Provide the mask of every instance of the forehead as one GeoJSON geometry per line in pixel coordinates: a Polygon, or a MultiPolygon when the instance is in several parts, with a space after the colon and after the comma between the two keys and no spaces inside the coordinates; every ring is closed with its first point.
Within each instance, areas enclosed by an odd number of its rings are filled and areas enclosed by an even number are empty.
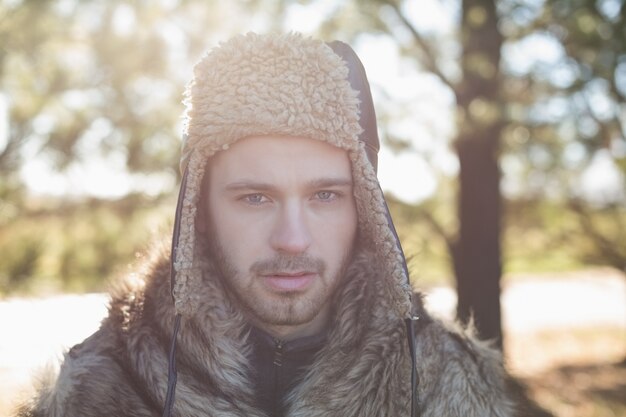
{"type": "Polygon", "coordinates": [[[246,177],[253,179],[260,176],[284,180],[293,179],[302,177],[329,176],[351,178],[351,166],[347,151],[322,141],[302,137],[288,136],[265,135],[244,138],[236,142],[227,149],[212,156],[208,165],[211,176],[219,180],[230,180],[246,177]]]}

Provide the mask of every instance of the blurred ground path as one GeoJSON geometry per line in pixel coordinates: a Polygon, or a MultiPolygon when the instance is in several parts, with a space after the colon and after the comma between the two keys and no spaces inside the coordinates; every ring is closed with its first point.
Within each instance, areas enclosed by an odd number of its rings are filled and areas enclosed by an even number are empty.
{"type": "MultiPolygon", "coordinates": [[[[521,342],[531,340],[530,335],[554,332],[563,334],[572,329],[610,329],[612,336],[610,355],[626,355],[626,277],[617,271],[608,269],[590,270],[552,277],[514,277],[508,280],[502,291],[503,323],[507,339],[515,341],[512,345],[507,342],[506,347],[514,357],[512,368],[522,367],[529,372],[536,369],[528,366],[531,355],[543,355],[543,351],[534,352],[521,342]]],[[[63,350],[83,340],[95,330],[106,313],[107,296],[100,294],[66,295],[40,299],[8,299],[0,302],[0,416],[7,415],[9,406],[14,402],[22,388],[27,385],[33,371],[47,363],[52,359],[61,357],[63,350]]],[[[452,288],[438,287],[427,290],[426,307],[435,315],[445,318],[453,317],[457,296],[452,288]]],[[[563,345],[556,349],[566,349],[568,341],[563,345]]],[[[557,357],[562,352],[553,352],[557,357]]]]}
{"type": "MultiPolygon", "coordinates": [[[[536,375],[550,368],[572,364],[595,363],[615,363],[626,359],[626,275],[614,269],[601,268],[592,270],[546,275],[510,276],[505,282],[501,296],[505,354],[508,368],[514,375],[521,377],[536,375]]],[[[447,319],[453,319],[456,305],[456,295],[453,289],[442,287],[427,290],[426,307],[434,315],[447,319]]]]}
{"type": "Polygon", "coordinates": [[[39,299],[11,299],[0,302],[0,417],[8,416],[9,408],[19,396],[23,387],[28,386],[34,371],[50,363],[54,363],[56,358],[61,358],[64,350],[83,340],[97,329],[100,321],[106,315],[108,296],[100,294],[87,294],[85,295],[65,295],[39,299]]]}
{"type": "MultiPolygon", "coordinates": [[[[535,275],[517,276],[507,278],[508,284],[504,284],[501,298],[503,327],[505,331],[515,333],[532,332],[570,327],[613,326],[626,329],[626,276],[615,270],[602,268],[597,270],[583,271],[554,275],[539,276],[535,275]]],[[[426,308],[434,314],[447,319],[453,319],[456,303],[456,294],[453,289],[446,287],[439,287],[427,290],[426,308]]]]}

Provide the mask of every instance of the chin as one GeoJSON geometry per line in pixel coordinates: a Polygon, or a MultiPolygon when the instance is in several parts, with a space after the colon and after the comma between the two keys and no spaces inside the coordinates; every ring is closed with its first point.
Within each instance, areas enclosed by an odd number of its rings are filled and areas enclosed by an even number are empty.
{"type": "Polygon", "coordinates": [[[312,305],[305,301],[304,304],[300,301],[293,302],[293,299],[287,302],[283,299],[282,301],[275,301],[271,303],[265,303],[262,309],[256,308],[252,310],[257,319],[266,324],[286,326],[289,325],[302,325],[310,322],[320,313],[322,306],[312,305]]]}

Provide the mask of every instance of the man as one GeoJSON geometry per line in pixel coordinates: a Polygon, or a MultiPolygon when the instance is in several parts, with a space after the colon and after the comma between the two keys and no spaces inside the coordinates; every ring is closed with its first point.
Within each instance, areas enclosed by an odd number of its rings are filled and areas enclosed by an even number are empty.
{"type": "Polygon", "coordinates": [[[347,45],[337,42],[327,44],[296,35],[248,35],[237,37],[208,53],[197,66],[187,96],[187,120],[181,167],[184,173],[178,205],[171,257],[158,255],[143,275],[145,284],[124,289],[113,296],[109,314],[95,334],[69,351],[58,376],[44,382],[37,397],[19,412],[24,416],[494,416],[513,416],[513,406],[506,389],[505,376],[496,353],[462,333],[448,330],[424,312],[419,295],[412,295],[402,252],[375,175],[378,140],[369,86],[358,58],[347,45]]]}

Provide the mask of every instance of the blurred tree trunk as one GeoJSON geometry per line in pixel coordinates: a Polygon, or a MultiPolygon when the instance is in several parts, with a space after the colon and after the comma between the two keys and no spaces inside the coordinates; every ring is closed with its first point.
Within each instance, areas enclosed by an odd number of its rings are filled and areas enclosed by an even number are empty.
{"type": "Polygon", "coordinates": [[[459,232],[453,252],[454,265],[458,295],[457,317],[464,323],[473,321],[480,337],[494,340],[502,348],[500,296],[501,261],[500,238],[501,216],[500,172],[498,164],[499,144],[502,128],[502,114],[498,96],[500,86],[499,77],[499,66],[502,37],[498,30],[495,4],[493,0],[464,0],[462,7],[462,42],[463,46],[462,65],[463,73],[462,82],[456,87],[459,116],[459,135],[455,144],[460,163],[458,204],[459,232]]]}

